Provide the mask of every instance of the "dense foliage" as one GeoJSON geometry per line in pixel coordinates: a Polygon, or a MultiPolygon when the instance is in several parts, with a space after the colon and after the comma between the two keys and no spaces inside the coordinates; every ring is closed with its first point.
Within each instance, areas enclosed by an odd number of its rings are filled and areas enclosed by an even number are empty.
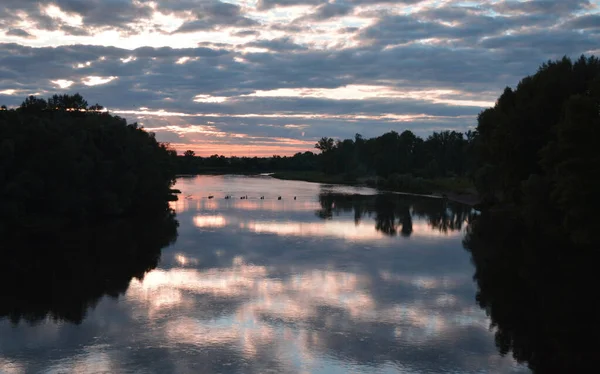
{"type": "Polygon", "coordinates": [[[479,192],[490,202],[498,201],[516,206],[531,220],[548,227],[560,226],[570,234],[573,240],[584,243],[590,243],[593,227],[600,227],[600,221],[595,213],[600,206],[600,155],[596,144],[600,134],[600,62],[596,57],[582,57],[574,62],[567,58],[542,65],[535,75],[523,78],[515,90],[507,88],[498,100],[495,106],[481,113],[478,118],[477,137],[474,149],[478,165],[475,181],[479,192]]]}
{"type": "Polygon", "coordinates": [[[365,139],[358,133],[354,139],[336,140],[329,138],[323,138],[319,140],[315,147],[321,151],[322,167],[327,173],[340,173],[364,175],[372,174],[386,178],[394,174],[410,174],[419,177],[429,177],[464,175],[468,171],[469,161],[468,153],[473,136],[472,132],[463,133],[452,131],[435,132],[424,140],[407,130],[399,134],[394,131],[389,132],[375,138],[365,139]]]}
{"type": "Polygon", "coordinates": [[[157,208],[161,210],[169,196],[169,189],[174,181],[175,172],[174,168],[175,152],[156,141],[153,134],[145,131],[136,124],[127,124],[126,120],[102,110],[100,105],[89,106],[80,95],[56,95],[46,100],[29,96],[18,109],[0,110],[0,232],[12,228],[42,228],[50,230],[77,225],[86,225],[112,218],[157,208]]]}
{"type": "Polygon", "coordinates": [[[542,65],[536,74],[523,79],[514,90],[507,87],[494,107],[480,113],[474,147],[476,161],[475,184],[489,207],[469,225],[464,244],[471,253],[476,269],[475,277],[479,288],[477,300],[490,316],[496,332],[496,345],[502,354],[511,353],[516,360],[526,363],[535,373],[584,372],[598,363],[597,355],[588,340],[599,332],[597,292],[592,288],[596,281],[594,256],[600,246],[598,212],[600,207],[600,154],[596,144],[600,134],[600,61],[594,57],[582,57],[573,62],[567,58],[542,65]]]}

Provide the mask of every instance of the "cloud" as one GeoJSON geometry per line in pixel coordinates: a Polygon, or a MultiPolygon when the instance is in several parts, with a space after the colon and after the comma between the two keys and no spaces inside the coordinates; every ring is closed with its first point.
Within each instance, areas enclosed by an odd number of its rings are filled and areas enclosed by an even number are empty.
{"type": "MultiPolygon", "coordinates": [[[[55,1],[5,0],[7,6],[0,9],[0,80],[2,104],[18,105],[26,94],[38,93],[44,96],[65,91],[82,93],[90,102],[96,102],[162,129],[166,120],[177,126],[215,124],[220,131],[235,131],[248,137],[226,138],[231,142],[251,144],[250,137],[287,137],[299,140],[315,140],[323,134],[334,137],[352,136],[356,132],[374,136],[386,131],[409,129],[424,135],[433,130],[452,129],[463,130],[473,126],[484,103],[493,103],[504,87],[513,86],[524,76],[535,72],[540,63],[566,55],[577,57],[584,53],[599,53],[598,8],[588,1],[475,1],[467,3],[458,1],[266,0],[255,2],[168,0],[55,1]],[[291,131],[286,125],[304,125],[303,131],[291,131]],[[147,107],[152,114],[139,115],[139,107],[147,107]]],[[[157,134],[171,140],[178,134],[161,129],[157,134]]]]}
{"type": "Polygon", "coordinates": [[[303,50],[307,50],[307,47],[299,44],[295,43],[292,38],[288,37],[279,38],[268,40],[258,40],[245,44],[249,47],[264,48],[270,51],[281,52],[289,52],[303,50]]]}
{"type": "Polygon", "coordinates": [[[257,5],[257,9],[261,10],[265,10],[277,7],[295,6],[300,5],[318,5],[322,3],[322,0],[258,0],[257,5]]]}
{"type": "Polygon", "coordinates": [[[214,29],[218,27],[250,27],[258,24],[257,21],[250,19],[242,14],[240,5],[226,3],[219,1],[210,1],[204,2],[195,7],[196,18],[181,25],[174,33],[180,33],[191,32],[214,29]]]}
{"type": "Polygon", "coordinates": [[[33,36],[26,31],[22,29],[14,28],[10,28],[6,33],[6,35],[13,36],[21,37],[26,38],[32,38],[33,36]]]}
{"type": "Polygon", "coordinates": [[[307,16],[299,18],[297,21],[321,21],[329,19],[347,15],[351,13],[353,9],[351,5],[343,1],[337,1],[325,3],[316,7],[314,12],[307,16]]]}
{"type": "Polygon", "coordinates": [[[565,26],[568,29],[589,30],[587,29],[596,30],[600,29],[600,14],[590,14],[574,18],[566,22],[565,26]]]}
{"type": "Polygon", "coordinates": [[[527,14],[536,13],[558,15],[562,15],[572,13],[580,10],[589,9],[593,6],[589,0],[563,0],[559,1],[547,0],[531,0],[525,1],[506,0],[493,4],[492,9],[502,13],[516,13],[520,14],[527,13],[527,14]]]}

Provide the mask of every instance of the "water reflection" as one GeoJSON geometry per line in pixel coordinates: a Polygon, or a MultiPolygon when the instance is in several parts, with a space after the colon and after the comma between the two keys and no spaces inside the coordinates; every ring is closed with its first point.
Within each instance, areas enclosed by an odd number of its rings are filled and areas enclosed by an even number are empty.
{"type": "Polygon", "coordinates": [[[213,372],[226,373],[441,373],[516,372],[521,369],[514,362],[497,354],[484,312],[473,301],[475,293],[469,256],[461,247],[463,220],[470,211],[439,200],[425,201],[405,196],[374,196],[375,191],[260,178],[226,176],[179,180],[176,188],[196,197],[174,203],[180,224],[178,241],[163,250],[159,266],[141,278],[131,280],[125,295],[117,300],[102,298],[79,327],[49,321],[27,328],[21,324],[14,328],[0,322],[0,371],[33,372],[122,372],[179,373],[213,372]],[[247,194],[251,196],[298,196],[298,200],[264,201],[223,199],[218,196],[247,194]],[[323,220],[315,211],[328,211],[323,220]],[[209,194],[216,197],[207,205],[209,194]],[[401,236],[404,228],[411,236],[401,236]]]}
{"type": "Polygon", "coordinates": [[[520,217],[506,212],[489,212],[478,217],[469,228],[464,244],[471,255],[476,268],[474,277],[478,284],[477,302],[491,318],[490,326],[495,332],[495,341],[497,348],[502,355],[511,354],[518,361],[527,364],[536,373],[578,373],[591,372],[600,364],[595,343],[590,343],[600,332],[598,317],[600,312],[597,293],[597,264],[590,260],[597,252],[597,247],[576,247],[559,234],[545,233],[525,225],[520,217]]]}
{"type": "MultiPolygon", "coordinates": [[[[215,214],[217,210],[225,211],[254,210],[259,212],[265,210],[278,212],[274,207],[278,202],[249,202],[245,199],[243,204],[231,203],[225,201],[210,208],[202,206],[197,210],[201,213],[193,217],[193,222],[196,227],[204,229],[226,228],[247,231],[259,234],[273,234],[283,236],[314,237],[334,237],[351,241],[371,242],[399,235],[407,238],[413,235],[429,237],[459,236],[468,217],[473,211],[467,206],[437,199],[395,194],[385,194],[369,195],[334,193],[328,191],[318,194],[318,202],[294,202],[287,206],[288,210],[293,203],[299,207],[298,212],[303,212],[310,206],[317,216],[326,222],[295,221],[291,219],[256,219],[255,216],[215,214]],[[354,213],[352,221],[340,216],[345,213],[354,213]],[[417,221],[413,223],[413,215],[417,221]]],[[[283,204],[279,204],[283,211],[286,211],[283,204]]]]}
{"type": "Polygon", "coordinates": [[[410,237],[414,230],[413,216],[426,219],[429,226],[436,231],[443,233],[462,230],[465,222],[472,213],[472,209],[465,205],[449,202],[445,200],[398,194],[379,194],[375,195],[343,194],[326,192],[319,195],[320,209],[315,212],[317,216],[324,219],[330,219],[341,212],[354,212],[354,224],[359,226],[365,217],[374,217],[376,230],[390,236],[396,236],[399,230],[402,237],[410,237]]]}
{"type": "Polygon", "coordinates": [[[0,318],[5,317],[15,324],[22,320],[33,324],[43,321],[48,317],[54,320],[81,323],[90,307],[94,307],[103,295],[115,297],[125,293],[132,278],[142,279],[147,272],[157,266],[161,249],[174,241],[177,234],[177,223],[171,210],[156,215],[152,214],[76,231],[56,233],[18,233],[2,239],[0,282],[3,297],[0,306],[0,318]]]}

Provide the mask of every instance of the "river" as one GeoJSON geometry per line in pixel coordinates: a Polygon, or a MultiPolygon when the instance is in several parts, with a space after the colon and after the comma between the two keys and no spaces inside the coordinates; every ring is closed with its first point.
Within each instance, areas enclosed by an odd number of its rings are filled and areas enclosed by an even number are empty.
{"type": "MultiPolygon", "coordinates": [[[[372,189],[277,180],[267,176],[200,176],[179,178],[175,187],[183,191],[172,205],[179,223],[176,241],[162,249],[157,266],[141,277],[132,279],[121,291],[104,292],[81,302],[68,304],[74,295],[48,301],[48,314],[41,306],[35,313],[11,309],[10,318],[0,318],[0,373],[404,373],[505,373],[530,372],[510,357],[498,354],[488,316],[475,302],[477,290],[473,277],[475,269],[462,242],[471,208],[437,199],[399,195],[379,195],[372,189]]],[[[119,265],[121,257],[116,253],[110,261],[119,265]]],[[[14,282],[28,282],[33,280],[18,279],[14,282]]]]}

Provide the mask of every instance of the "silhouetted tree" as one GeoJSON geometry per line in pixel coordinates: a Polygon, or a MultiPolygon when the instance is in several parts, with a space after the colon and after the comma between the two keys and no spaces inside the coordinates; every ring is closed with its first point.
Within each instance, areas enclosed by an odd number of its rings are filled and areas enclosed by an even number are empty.
{"type": "MultiPolygon", "coordinates": [[[[478,166],[477,175],[477,186],[481,194],[491,200],[499,199],[506,202],[517,203],[521,202],[523,196],[522,185],[532,174],[547,175],[541,163],[541,151],[550,144],[555,144],[559,135],[558,127],[564,117],[569,105],[575,105],[570,98],[578,95],[590,96],[593,83],[600,73],[600,62],[594,56],[587,58],[583,56],[574,63],[568,58],[543,64],[535,75],[526,77],[519,82],[516,89],[506,88],[494,107],[483,111],[478,118],[477,135],[475,147],[478,166]]],[[[585,140],[581,136],[578,141],[585,140]]]]}
{"type": "Polygon", "coordinates": [[[169,198],[175,174],[175,155],[167,146],[156,141],[155,136],[117,116],[83,111],[87,104],[80,95],[55,95],[47,101],[31,96],[27,98],[19,108],[0,112],[0,232],[17,228],[59,229],[63,227],[85,225],[159,207],[169,198]]]}

